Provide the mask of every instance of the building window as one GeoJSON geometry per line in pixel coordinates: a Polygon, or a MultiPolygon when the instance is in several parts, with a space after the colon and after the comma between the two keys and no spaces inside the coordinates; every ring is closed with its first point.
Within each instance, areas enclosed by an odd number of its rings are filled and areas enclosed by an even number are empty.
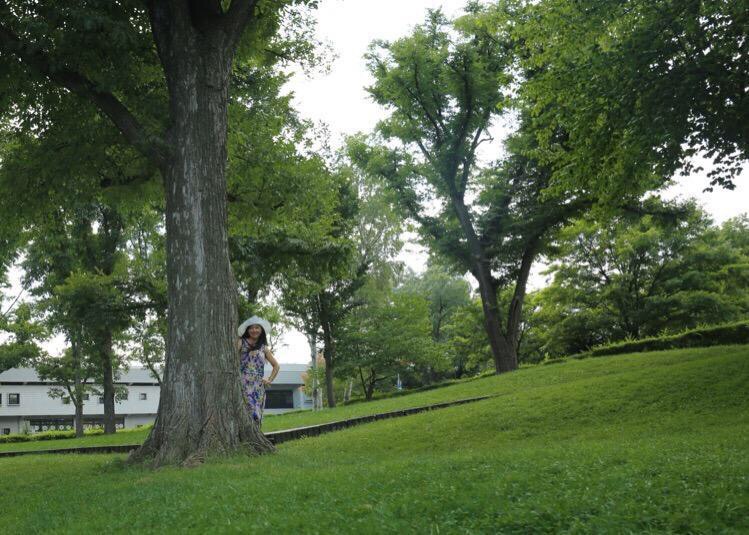
{"type": "Polygon", "coordinates": [[[140,393],[139,395],[139,399],[142,400],[147,400],[147,393],[140,393]]]}
{"type": "Polygon", "coordinates": [[[0,405],[2,405],[2,393],[0,393],[0,405]]]}
{"type": "Polygon", "coordinates": [[[46,417],[48,418],[32,419],[26,420],[33,432],[73,430],[73,418],[69,417],[46,417]]]}
{"type": "Polygon", "coordinates": [[[103,396],[99,396],[98,399],[98,403],[100,404],[104,404],[104,398],[103,396]]]}
{"type": "MultiPolygon", "coordinates": [[[[83,425],[84,429],[98,429],[104,427],[104,420],[102,416],[83,416],[83,425]]],[[[124,429],[124,416],[115,416],[115,424],[116,428],[120,429],[124,429]]]]}
{"type": "Polygon", "coordinates": [[[18,393],[9,393],[8,396],[8,404],[9,406],[14,405],[20,405],[20,394],[18,393]]]}
{"type": "Polygon", "coordinates": [[[9,428],[3,428],[2,433],[4,435],[9,435],[11,431],[11,429],[9,428]]]}
{"type": "Polygon", "coordinates": [[[274,409],[289,409],[294,408],[293,401],[293,391],[289,390],[268,390],[266,393],[266,399],[265,408],[274,409]]]}
{"type": "Polygon", "coordinates": [[[88,401],[90,397],[88,393],[84,394],[83,395],[83,399],[84,401],[88,401]]]}

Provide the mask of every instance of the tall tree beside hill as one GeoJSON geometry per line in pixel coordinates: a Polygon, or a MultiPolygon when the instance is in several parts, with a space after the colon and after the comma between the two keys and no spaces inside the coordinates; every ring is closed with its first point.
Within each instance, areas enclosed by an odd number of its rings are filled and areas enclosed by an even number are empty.
{"type": "Polygon", "coordinates": [[[233,341],[236,322],[236,290],[228,255],[226,166],[227,110],[232,66],[236,53],[248,54],[264,46],[278,27],[280,11],[292,4],[315,4],[307,1],[188,2],[184,1],[100,3],[61,2],[43,3],[19,0],[0,2],[0,58],[5,68],[4,87],[17,87],[18,79],[31,80],[40,87],[44,102],[39,115],[31,119],[42,121],[46,110],[55,106],[58,94],[49,87],[68,91],[109,119],[127,142],[163,176],[166,202],[167,264],[169,312],[166,369],[157,421],[145,444],[131,457],[132,461],[151,459],[154,465],[199,462],[207,454],[246,450],[259,453],[273,449],[250,419],[243,405],[239,380],[226,379],[237,376],[233,341]],[[159,100],[165,86],[168,101],[159,100]]]}
{"type": "Polygon", "coordinates": [[[485,15],[477,3],[470,3],[468,14],[451,24],[439,11],[430,11],[426,21],[409,36],[390,43],[374,42],[366,59],[375,81],[369,91],[375,101],[389,109],[390,115],[376,127],[380,137],[351,139],[348,147],[353,160],[364,171],[387,181],[407,215],[418,223],[426,243],[461,271],[468,271],[477,279],[484,315],[484,327],[491,348],[497,374],[516,369],[518,335],[523,302],[531,266],[553,230],[591,204],[586,191],[560,187],[556,192],[545,192],[552,179],[548,169],[524,155],[534,143],[533,134],[523,127],[507,144],[509,156],[494,166],[480,167],[476,150],[488,139],[490,127],[509,102],[513,46],[509,37],[490,31],[484,21],[485,15]],[[505,311],[500,310],[499,295],[506,288],[512,288],[512,298],[505,311]]]}
{"type": "Polygon", "coordinates": [[[534,346],[540,346],[540,352],[555,356],[580,352],[599,344],[630,338],[635,339],[695,327],[701,324],[714,324],[741,319],[749,312],[749,249],[747,245],[749,226],[745,217],[728,221],[721,227],[712,227],[703,213],[688,205],[675,216],[660,217],[653,215],[637,216],[633,214],[617,217],[610,221],[581,220],[564,233],[558,259],[550,270],[554,277],[552,284],[537,293],[534,300],[535,309],[532,315],[534,346]]]}
{"type": "Polygon", "coordinates": [[[614,198],[626,190],[638,190],[645,184],[659,184],[683,167],[690,172],[690,156],[703,152],[714,166],[710,174],[713,185],[732,186],[732,182],[749,155],[749,55],[746,37],[749,33],[749,6],[745,0],[545,0],[541,2],[527,2],[525,11],[516,11],[511,19],[499,9],[498,15],[524,45],[523,67],[535,74],[520,86],[520,97],[534,112],[543,154],[561,178],[584,183],[614,198]],[[553,138],[560,129],[569,133],[562,144],[553,138]]]}

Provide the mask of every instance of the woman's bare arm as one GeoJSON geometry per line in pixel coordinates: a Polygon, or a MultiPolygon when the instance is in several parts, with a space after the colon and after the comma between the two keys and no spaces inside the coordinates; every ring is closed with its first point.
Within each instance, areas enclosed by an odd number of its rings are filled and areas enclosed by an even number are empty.
{"type": "Polygon", "coordinates": [[[278,362],[275,358],[271,350],[266,348],[265,353],[265,357],[267,361],[271,364],[273,368],[271,374],[267,379],[263,379],[263,382],[266,386],[271,384],[277,375],[280,370],[280,366],[278,362]]]}

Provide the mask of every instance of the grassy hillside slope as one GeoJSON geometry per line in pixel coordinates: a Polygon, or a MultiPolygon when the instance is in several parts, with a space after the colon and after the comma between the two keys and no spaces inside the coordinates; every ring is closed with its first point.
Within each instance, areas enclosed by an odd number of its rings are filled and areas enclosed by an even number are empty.
{"type": "MultiPolygon", "coordinates": [[[[419,394],[419,405],[429,396],[467,397],[493,391],[499,397],[469,405],[380,422],[282,445],[275,455],[252,459],[238,457],[214,461],[192,470],[168,468],[156,471],[122,466],[123,455],[69,456],[35,456],[0,459],[0,525],[11,532],[50,530],[72,532],[112,529],[122,531],[193,530],[248,531],[258,529],[328,533],[345,532],[381,533],[407,530],[422,533],[487,532],[748,532],[749,526],[749,347],[729,346],[592,359],[536,368],[419,394]]],[[[403,403],[409,396],[377,403],[403,403]]]]}

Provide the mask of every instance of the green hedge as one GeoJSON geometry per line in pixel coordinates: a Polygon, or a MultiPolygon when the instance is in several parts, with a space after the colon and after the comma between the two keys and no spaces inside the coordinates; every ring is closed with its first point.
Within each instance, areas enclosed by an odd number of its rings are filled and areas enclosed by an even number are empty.
{"type": "Polygon", "coordinates": [[[749,320],[731,323],[692,329],[676,334],[614,343],[596,347],[588,351],[575,355],[569,358],[583,358],[618,354],[699,347],[704,347],[716,345],[749,344],[749,320]]]}
{"type": "MultiPolygon", "coordinates": [[[[0,444],[5,443],[11,443],[39,441],[75,438],[75,430],[67,431],[50,431],[35,433],[21,433],[5,435],[0,435],[0,444]]],[[[103,428],[85,429],[84,436],[99,435],[104,433],[103,428]]],[[[135,431],[141,431],[150,426],[143,426],[132,429],[120,429],[116,433],[125,433],[135,431]]]]}
{"type": "MultiPolygon", "coordinates": [[[[50,431],[35,433],[23,433],[4,435],[0,435],[0,443],[11,443],[37,441],[53,440],[60,439],[75,438],[75,430],[69,431],[50,431]]],[[[103,434],[103,429],[91,429],[83,431],[85,435],[90,435],[103,434]]]]}

